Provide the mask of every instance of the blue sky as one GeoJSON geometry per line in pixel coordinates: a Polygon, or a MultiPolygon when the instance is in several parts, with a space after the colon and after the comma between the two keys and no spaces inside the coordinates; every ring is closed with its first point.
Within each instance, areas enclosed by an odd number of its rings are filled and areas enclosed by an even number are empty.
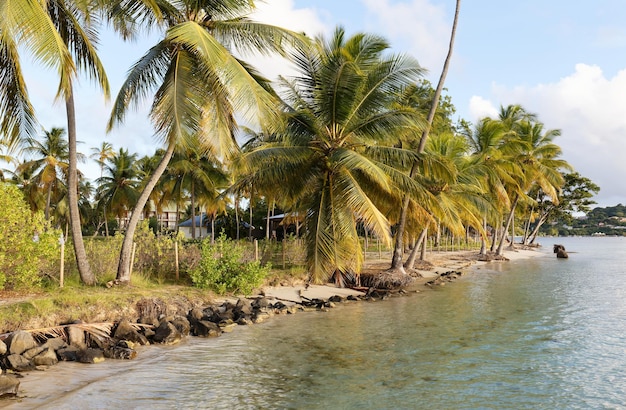
{"type": "MultiPolygon", "coordinates": [[[[579,172],[601,186],[601,192],[595,199],[601,207],[626,203],[626,144],[622,141],[626,135],[626,24],[626,8],[621,0],[597,0],[590,2],[559,0],[526,0],[522,2],[487,0],[464,0],[461,5],[456,44],[446,85],[459,117],[474,122],[485,115],[495,115],[500,105],[518,104],[535,113],[548,129],[560,129],[563,135],[554,141],[563,148],[563,156],[579,172]]],[[[385,36],[392,44],[394,52],[412,54],[429,72],[428,78],[436,85],[445,58],[455,5],[455,0],[269,0],[257,3],[258,11],[254,18],[312,35],[331,32],[338,25],[344,26],[350,35],[360,30],[385,36]]],[[[129,114],[125,123],[107,135],[104,128],[111,108],[88,81],[82,80],[76,94],[79,140],[84,141],[79,149],[86,154],[106,140],[117,148],[124,147],[143,156],[152,154],[157,146],[144,110],[129,114]]],[[[99,49],[110,79],[112,95],[116,94],[129,67],[153,44],[155,37],[142,39],[136,43],[125,44],[112,34],[104,33],[99,49]]],[[[52,105],[56,89],[54,75],[26,64],[29,90],[43,128],[65,127],[63,104],[52,105]]],[[[279,58],[254,60],[261,71],[271,78],[289,69],[279,58]]],[[[94,179],[100,172],[93,162],[80,166],[94,179]]]]}

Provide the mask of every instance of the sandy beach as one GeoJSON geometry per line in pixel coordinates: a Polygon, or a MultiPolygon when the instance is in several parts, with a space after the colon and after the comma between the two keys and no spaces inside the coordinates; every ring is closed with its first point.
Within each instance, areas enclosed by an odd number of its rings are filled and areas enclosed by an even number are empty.
{"type": "MultiPolygon", "coordinates": [[[[454,271],[469,273],[494,264],[507,263],[507,261],[519,260],[536,257],[546,256],[546,254],[537,249],[510,249],[504,251],[504,257],[508,260],[479,261],[477,250],[465,251],[452,251],[428,252],[425,258],[425,263],[416,263],[419,267],[414,271],[420,275],[410,287],[417,288],[447,272],[454,271]]],[[[266,297],[282,301],[300,304],[304,301],[316,299],[326,300],[335,295],[346,297],[350,295],[355,296],[363,296],[365,292],[346,288],[340,288],[330,285],[313,285],[307,286],[303,285],[286,286],[264,287],[263,292],[266,297]]],[[[366,260],[363,273],[375,273],[384,271],[390,267],[389,259],[366,260]]]]}

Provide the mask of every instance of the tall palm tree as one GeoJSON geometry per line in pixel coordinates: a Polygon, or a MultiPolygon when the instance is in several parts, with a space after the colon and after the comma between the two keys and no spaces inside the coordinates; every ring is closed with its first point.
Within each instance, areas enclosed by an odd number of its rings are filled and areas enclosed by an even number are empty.
{"type": "MultiPolygon", "coordinates": [[[[513,163],[518,165],[521,171],[517,176],[515,183],[511,185],[513,190],[510,195],[513,199],[504,230],[505,233],[512,222],[518,202],[526,198],[532,201],[527,195],[531,190],[533,186],[538,186],[553,202],[558,203],[558,192],[565,182],[562,171],[573,169],[566,160],[558,158],[561,154],[561,148],[553,142],[554,138],[561,135],[561,131],[555,129],[545,130],[542,123],[524,119],[518,122],[515,128],[515,136],[509,139],[502,149],[511,161],[513,163]]],[[[502,237],[496,253],[500,256],[502,252],[504,241],[502,237]]]]}
{"type": "Polygon", "coordinates": [[[286,130],[277,136],[277,140],[245,154],[243,158],[249,167],[250,180],[262,192],[272,186],[280,190],[279,196],[287,199],[305,214],[307,253],[307,262],[311,280],[320,284],[333,276],[340,285],[344,274],[360,273],[362,254],[355,225],[358,219],[372,232],[388,242],[391,237],[390,224],[378,207],[390,197],[396,197],[400,189],[412,192],[416,189],[410,179],[387,164],[412,162],[411,152],[387,145],[395,139],[395,134],[407,127],[415,127],[418,120],[414,111],[403,107],[391,108],[391,99],[399,89],[418,80],[424,71],[414,59],[400,55],[384,56],[389,44],[381,37],[360,33],[348,38],[342,28],[337,28],[331,38],[318,37],[310,49],[293,52],[292,58],[298,69],[298,75],[290,82],[284,79],[286,130]]]}
{"type": "MultiPolygon", "coordinates": [[[[439,103],[440,96],[442,92],[450,63],[455,39],[461,0],[456,0],[455,12],[447,55],[444,64],[435,92],[428,116],[426,126],[422,132],[417,152],[421,153],[425,150],[426,143],[439,103]]],[[[391,265],[391,269],[404,273],[403,264],[402,266],[404,246],[403,240],[408,211],[411,199],[410,196],[405,196],[402,205],[400,218],[397,227],[394,248],[391,265]]],[[[409,176],[414,177],[417,170],[417,162],[415,162],[409,176]]]]}
{"type": "Polygon", "coordinates": [[[46,199],[44,212],[46,220],[50,220],[50,209],[53,192],[59,185],[63,183],[62,179],[66,173],[68,166],[69,150],[67,141],[64,137],[66,131],[62,128],[53,128],[49,131],[44,131],[43,141],[31,138],[29,140],[30,146],[26,147],[25,151],[36,158],[21,165],[21,167],[33,167],[36,169],[38,182],[45,192],[46,199]]]}
{"type": "MultiPolygon", "coordinates": [[[[93,24],[97,19],[92,18],[91,2],[79,2],[68,0],[48,0],[46,4],[48,14],[71,55],[77,67],[84,71],[87,76],[94,80],[103,92],[105,99],[109,99],[109,83],[103,65],[97,54],[95,46],[97,42],[97,31],[93,24]]],[[[60,73],[59,94],[65,102],[69,145],[68,190],[69,209],[72,238],[78,269],[82,282],[88,285],[94,285],[96,281],[88,262],[83,242],[81,221],[78,200],[77,138],[75,106],[73,88],[75,73],[69,72],[60,73]]]]}
{"type": "MultiPolygon", "coordinates": [[[[100,147],[91,147],[91,153],[90,158],[94,159],[98,163],[101,172],[99,177],[102,177],[106,161],[113,157],[115,154],[112,144],[108,142],[102,142],[100,147]]],[[[102,214],[103,222],[105,226],[105,236],[109,236],[108,224],[107,217],[106,206],[102,210],[102,214]]],[[[97,231],[101,225],[99,224],[97,231]]]]}
{"type": "Polygon", "coordinates": [[[136,154],[130,154],[127,150],[120,148],[118,152],[111,158],[107,162],[104,168],[104,175],[95,181],[98,185],[97,194],[98,201],[102,204],[121,221],[135,205],[139,195],[138,188],[139,183],[136,165],[136,154]]]}
{"type": "Polygon", "coordinates": [[[150,94],[154,96],[150,115],[158,137],[164,142],[167,148],[161,162],[150,179],[137,203],[138,211],[133,212],[121,249],[117,275],[117,282],[126,283],[130,282],[130,257],[134,233],[141,210],[166,167],[177,145],[188,145],[192,138],[199,137],[204,149],[213,150],[217,156],[227,155],[235,150],[234,134],[236,129],[235,112],[252,121],[258,120],[256,113],[261,113],[270,123],[277,118],[272,114],[275,106],[273,97],[264,87],[264,80],[247,64],[234,56],[231,51],[268,53],[279,51],[301,37],[295,33],[251,21],[244,15],[254,9],[254,1],[229,0],[202,2],[191,0],[181,0],[174,2],[159,2],[161,12],[167,25],[163,38],[132,67],[114,103],[109,128],[123,120],[128,110],[150,94]]]}

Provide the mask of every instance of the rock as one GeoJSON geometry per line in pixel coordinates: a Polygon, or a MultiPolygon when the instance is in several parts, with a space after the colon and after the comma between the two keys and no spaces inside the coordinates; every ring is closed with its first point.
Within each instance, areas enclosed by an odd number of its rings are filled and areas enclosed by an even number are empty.
{"type": "Polygon", "coordinates": [[[6,362],[9,367],[15,371],[20,372],[28,371],[34,369],[34,366],[32,362],[21,355],[17,354],[11,354],[6,357],[6,362]]]}
{"type": "Polygon", "coordinates": [[[131,347],[123,341],[119,343],[110,347],[104,351],[104,356],[108,358],[128,360],[133,359],[137,356],[137,352],[131,347]]]}
{"type": "Polygon", "coordinates": [[[50,348],[45,348],[43,352],[36,356],[32,360],[33,364],[37,366],[49,366],[57,364],[58,360],[56,352],[50,348]]]}
{"type": "Polygon", "coordinates": [[[256,309],[267,309],[270,305],[271,304],[268,298],[264,297],[260,297],[262,298],[258,298],[253,302],[252,303],[252,307],[256,309]]]}
{"type": "Polygon", "coordinates": [[[20,355],[27,350],[31,349],[37,346],[37,344],[31,333],[24,331],[20,330],[13,333],[9,336],[8,341],[9,350],[7,351],[11,354],[20,355]]]}
{"type": "Polygon", "coordinates": [[[147,337],[141,334],[126,320],[123,320],[118,323],[113,335],[113,338],[119,340],[127,340],[134,343],[138,343],[142,345],[146,345],[149,344],[147,337]]]}
{"type": "Polygon", "coordinates": [[[77,351],[76,355],[77,361],[82,363],[93,364],[105,361],[105,359],[103,351],[99,349],[89,348],[81,349],[77,351]]]}
{"type": "Polygon", "coordinates": [[[67,346],[69,347],[59,349],[56,353],[60,361],[76,361],[78,360],[77,356],[78,352],[79,349],[74,346],[67,346]]]}
{"type": "Polygon", "coordinates": [[[0,355],[2,355],[6,354],[8,349],[6,344],[1,340],[0,341],[0,355]]]}
{"type": "Polygon", "coordinates": [[[166,321],[162,321],[158,328],[156,330],[153,339],[155,342],[169,345],[177,343],[181,341],[182,337],[181,333],[177,329],[174,325],[166,321]]]}
{"type": "Polygon", "coordinates": [[[205,315],[204,311],[198,308],[193,308],[195,309],[191,309],[188,313],[188,320],[191,322],[195,321],[204,320],[203,319],[205,315]]]}
{"type": "Polygon", "coordinates": [[[75,326],[68,326],[67,328],[69,344],[70,346],[74,346],[80,349],[86,349],[86,344],[85,331],[75,326]]]}
{"type": "Polygon", "coordinates": [[[332,295],[328,300],[329,302],[340,303],[344,301],[344,299],[342,296],[338,295],[332,295]]]}
{"type": "Polygon", "coordinates": [[[248,316],[252,314],[252,303],[249,299],[245,298],[239,298],[236,304],[234,309],[235,313],[241,315],[238,317],[242,317],[242,315],[244,315],[248,316]]]}
{"type": "Polygon", "coordinates": [[[205,320],[201,320],[192,324],[192,331],[195,336],[202,337],[216,337],[220,335],[222,331],[218,325],[213,322],[205,320]]]}
{"type": "Polygon", "coordinates": [[[31,360],[36,356],[43,352],[43,351],[48,349],[41,346],[37,346],[37,347],[32,348],[22,353],[22,354],[26,359],[31,360]]]}
{"type": "Polygon", "coordinates": [[[67,344],[62,338],[58,337],[56,338],[52,338],[47,340],[42,346],[42,347],[51,349],[55,351],[59,350],[63,348],[67,347],[67,344]]]}
{"type": "Polygon", "coordinates": [[[256,324],[264,322],[264,321],[270,317],[270,316],[268,313],[264,312],[257,312],[252,318],[252,322],[256,324]]]}
{"type": "Polygon", "coordinates": [[[188,336],[190,333],[190,323],[188,319],[182,316],[176,316],[170,323],[175,326],[182,336],[188,336]]]}
{"type": "Polygon", "coordinates": [[[10,375],[0,374],[0,397],[8,395],[17,395],[20,383],[17,377],[10,375]]]}
{"type": "Polygon", "coordinates": [[[564,249],[560,249],[556,254],[556,257],[562,259],[566,259],[568,258],[568,254],[567,253],[564,249]]]}

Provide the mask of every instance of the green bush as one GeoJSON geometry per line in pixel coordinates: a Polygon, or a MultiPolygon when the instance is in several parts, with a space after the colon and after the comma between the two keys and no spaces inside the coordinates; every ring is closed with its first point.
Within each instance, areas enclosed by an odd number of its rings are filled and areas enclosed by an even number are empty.
{"type": "Polygon", "coordinates": [[[242,262],[244,248],[233,241],[226,238],[225,235],[221,235],[212,246],[207,239],[202,246],[202,256],[198,266],[191,270],[190,274],[193,284],[198,287],[211,289],[218,294],[233,293],[249,294],[256,288],[260,286],[270,270],[270,266],[263,266],[257,261],[246,263],[242,262]]]}
{"type": "Polygon", "coordinates": [[[59,250],[60,246],[59,240],[61,232],[50,227],[41,212],[32,213],[25,201],[22,194],[16,186],[1,183],[0,188],[0,289],[28,288],[40,285],[43,273],[52,260],[60,256],[59,250]]]}

